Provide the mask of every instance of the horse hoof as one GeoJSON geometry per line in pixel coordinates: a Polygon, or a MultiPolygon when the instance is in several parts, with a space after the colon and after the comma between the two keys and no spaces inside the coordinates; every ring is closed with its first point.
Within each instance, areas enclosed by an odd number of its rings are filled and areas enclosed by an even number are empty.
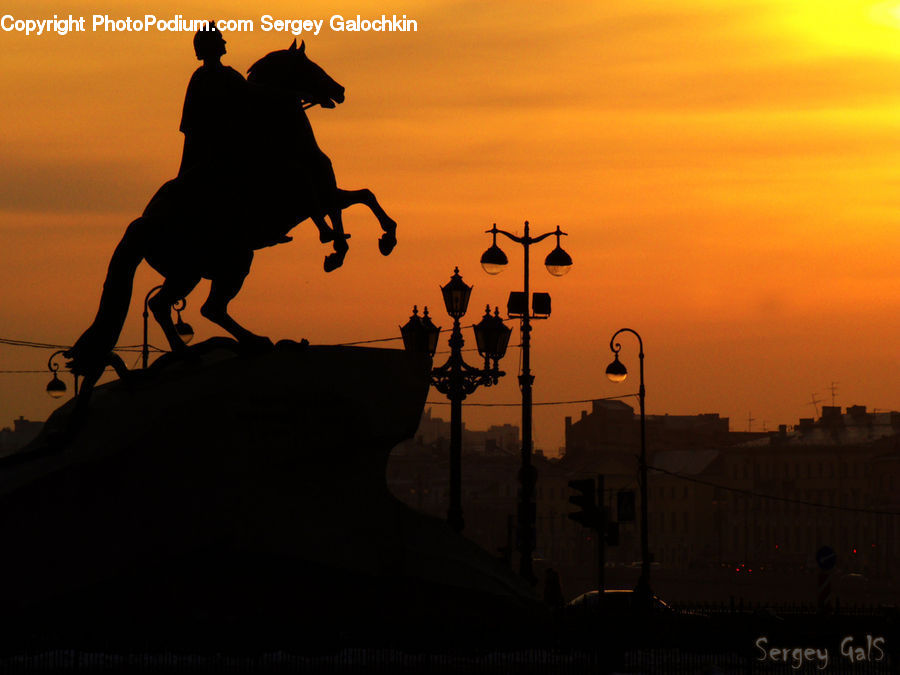
{"type": "Polygon", "coordinates": [[[385,256],[389,255],[397,244],[396,236],[392,233],[385,233],[378,241],[378,247],[381,254],[385,256]]]}
{"type": "Polygon", "coordinates": [[[346,254],[349,249],[349,245],[347,242],[348,236],[346,235],[342,238],[334,240],[333,245],[333,249],[335,254],[342,256],[346,254]]]}
{"type": "Polygon", "coordinates": [[[342,266],[344,259],[344,254],[335,252],[326,256],[324,262],[324,269],[326,273],[333,271],[342,266]]]}

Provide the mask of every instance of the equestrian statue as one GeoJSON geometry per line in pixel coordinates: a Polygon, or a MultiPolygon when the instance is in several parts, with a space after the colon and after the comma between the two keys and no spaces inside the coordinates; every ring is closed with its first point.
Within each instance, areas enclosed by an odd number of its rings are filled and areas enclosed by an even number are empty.
{"type": "Polygon", "coordinates": [[[294,41],[290,48],[270,53],[252,65],[243,88],[236,79],[236,102],[228,112],[235,121],[228,136],[217,140],[216,151],[187,152],[190,141],[195,149],[203,145],[185,131],[185,156],[178,176],[164,184],[151,199],[141,216],[129,224],[111,259],[95,320],[64,355],[71,372],[84,378],[80,396],[86,398],[108,364],[122,375],[128,372],[113,351],[128,313],[136,267],[144,260],[165,278],[161,289],[150,301],[150,309],[159,323],[173,352],[185,349],[171,319],[171,305],[188,295],[203,278],[211,281],[210,293],[199,312],[231,334],[243,348],[268,348],[272,341],[241,326],[228,314],[228,304],[240,290],[250,269],[255,250],[289,241],[288,231],[308,218],[318,227],[320,242],[332,242],[333,250],[324,260],[326,273],[340,267],[349,248],[341,217],[342,210],[354,204],[368,205],[384,231],[378,242],[380,253],[388,256],[396,244],[396,224],[381,207],[370,189],[345,190],[338,187],[330,160],[318,147],[305,109],[313,105],[331,108],[344,101],[344,89],[306,56],[305,44],[294,41]]]}

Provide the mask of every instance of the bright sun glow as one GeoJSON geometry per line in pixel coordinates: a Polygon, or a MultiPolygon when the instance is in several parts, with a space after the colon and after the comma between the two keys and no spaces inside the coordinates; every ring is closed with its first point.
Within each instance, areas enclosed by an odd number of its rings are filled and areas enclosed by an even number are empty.
{"type": "Polygon", "coordinates": [[[784,7],[783,21],[792,32],[838,53],[871,53],[900,55],[900,2],[893,0],[889,2],[873,2],[869,0],[828,0],[804,1],[784,7]]]}
{"type": "Polygon", "coordinates": [[[900,2],[893,1],[881,3],[873,7],[871,11],[872,18],[877,22],[896,28],[900,28],[900,2]]]}

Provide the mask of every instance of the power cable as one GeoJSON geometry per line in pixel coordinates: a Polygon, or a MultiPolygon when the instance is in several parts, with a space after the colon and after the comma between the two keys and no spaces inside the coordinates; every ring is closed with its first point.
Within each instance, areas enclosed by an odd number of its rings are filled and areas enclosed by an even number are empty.
{"type": "MultiPolygon", "coordinates": [[[[598,397],[586,399],[559,401],[537,402],[533,402],[531,406],[548,406],[589,403],[599,400],[613,400],[634,397],[638,397],[638,393],[629,394],[607,397],[598,397]]],[[[512,403],[462,403],[463,406],[480,407],[521,407],[521,401],[512,403]]],[[[426,405],[450,405],[450,401],[426,401],[426,405]]]]}
{"type": "Polygon", "coordinates": [[[696,483],[723,490],[758,498],[802,505],[814,508],[820,508],[840,511],[878,515],[900,516],[900,512],[825,504],[755,492],[751,490],[727,486],[700,479],[687,476],[674,472],[648,465],[647,468],[685,481],[696,483]]]}

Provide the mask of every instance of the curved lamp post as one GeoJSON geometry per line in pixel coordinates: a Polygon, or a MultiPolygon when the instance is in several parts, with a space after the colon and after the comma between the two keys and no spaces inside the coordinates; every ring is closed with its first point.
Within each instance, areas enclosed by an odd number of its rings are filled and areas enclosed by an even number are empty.
{"type": "MultiPolygon", "coordinates": [[[[149,354],[148,333],[149,301],[163,286],[159,285],[150,290],[145,297],[143,307],[143,331],[142,356],[142,366],[145,370],[148,366],[149,354]]],[[[186,308],[186,302],[185,298],[181,298],[174,303],[172,307],[176,311],[177,317],[175,324],[175,331],[186,345],[190,343],[194,336],[193,328],[187,323],[182,320],[181,313],[186,308]]]]}
{"type": "MultiPolygon", "coordinates": [[[[61,355],[66,350],[58,350],[51,355],[48,361],[48,369],[54,375],[46,387],[46,391],[51,398],[57,399],[62,397],[65,393],[67,388],[64,382],[58,378],[59,365],[53,361],[57,356],[61,355]]],[[[78,389],[78,379],[75,375],[75,394],[77,397],[78,389]]]]}
{"type": "Polygon", "coordinates": [[[511,293],[508,307],[510,316],[521,316],[522,356],[522,371],[518,378],[522,395],[522,441],[520,478],[521,496],[518,508],[518,541],[520,553],[520,575],[532,583],[536,581],[532,567],[533,554],[536,544],[536,513],[534,499],[537,476],[531,462],[532,448],[532,390],[534,378],[530,369],[530,342],[531,322],[532,318],[548,318],[550,311],[549,294],[537,294],[531,299],[529,284],[529,246],[555,234],[557,245],[545,259],[545,267],[553,276],[562,276],[570,270],[573,263],[570,255],[561,248],[560,241],[561,236],[567,236],[558,225],[555,231],[531,237],[529,230],[529,221],[524,222],[524,234],[520,237],[503,230],[499,230],[495,223],[487,232],[493,235],[492,245],[482,254],[481,265],[488,274],[499,274],[508,263],[507,256],[497,244],[497,234],[502,234],[509,239],[522,245],[524,250],[524,293],[511,293]],[[529,311],[529,299],[533,307],[529,311]]]}
{"type": "Polygon", "coordinates": [[[642,338],[635,330],[628,328],[622,328],[614,333],[610,341],[610,348],[614,355],[614,360],[606,367],[606,374],[609,380],[616,383],[624,382],[627,377],[627,369],[619,360],[620,344],[615,341],[616,337],[623,332],[631,333],[637,338],[639,345],[639,361],[640,377],[639,392],[640,424],[640,443],[639,476],[641,499],[641,573],[635,591],[640,594],[643,599],[649,599],[651,593],[650,588],[650,560],[648,526],[648,499],[645,414],[644,355],[642,338]]]}
{"type": "Polygon", "coordinates": [[[174,326],[176,332],[183,341],[185,345],[190,344],[194,336],[194,331],[191,325],[183,321],[181,313],[186,307],[186,298],[182,298],[174,304],[173,308],[176,312],[176,321],[174,326]]]}
{"type": "MultiPolygon", "coordinates": [[[[498,369],[498,362],[505,354],[511,332],[499,316],[499,309],[491,317],[489,305],[483,318],[474,328],[478,352],[484,359],[484,368],[475,368],[464,362],[462,355],[463,339],[460,321],[466,312],[472,287],[464,283],[456,267],[450,282],[441,288],[447,312],[454,321],[449,343],[451,352],[447,362],[431,370],[431,385],[449,398],[451,405],[450,475],[448,522],[455,532],[462,532],[464,525],[461,502],[461,440],[462,436],[461,405],[463,400],[480,386],[493,386],[505,373],[498,369]]],[[[441,329],[433,324],[425,307],[423,317],[419,317],[415,305],[412,316],[401,329],[405,350],[428,353],[433,358],[441,329]]]]}

